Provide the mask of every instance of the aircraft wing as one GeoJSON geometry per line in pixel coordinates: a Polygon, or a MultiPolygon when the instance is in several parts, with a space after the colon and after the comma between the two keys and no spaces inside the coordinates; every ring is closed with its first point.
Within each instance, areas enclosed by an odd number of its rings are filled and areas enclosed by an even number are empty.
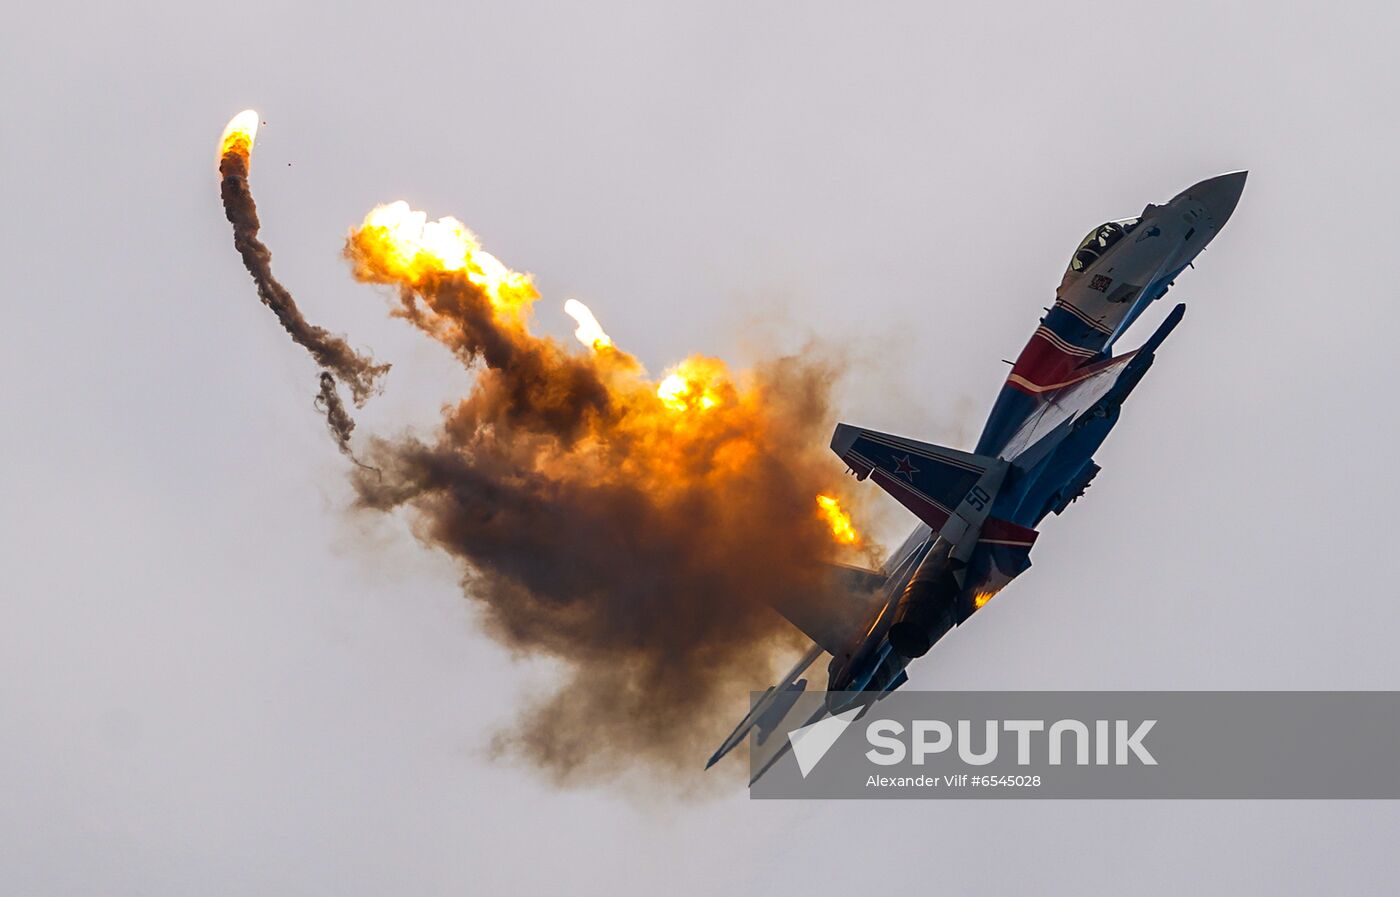
{"type": "Polygon", "coordinates": [[[710,758],[707,769],[740,743],[749,731],[757,727],[761,744],[784,718],[807,687],[807,679],[799,678],[823,653],[840,650],[856,632],[866,626],[885,601],[884,588],[886,577],[884,573],[833,563],[829,566],[828,587],[826,591],[773,601],[773,607],[812,640],[813,644],[786,675],[760,698],[710,758]]]}

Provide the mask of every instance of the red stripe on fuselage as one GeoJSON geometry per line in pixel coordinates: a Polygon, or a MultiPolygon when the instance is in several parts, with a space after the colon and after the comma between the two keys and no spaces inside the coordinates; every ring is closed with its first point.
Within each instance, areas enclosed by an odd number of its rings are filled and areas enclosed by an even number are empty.
{"type": "Polygon", "coordinates": [[[1006,385],[1035,396],[1046,387],[1069,380],[1076,369],[1086,360],[1083,356],[1069,353],[1037,332],[1027,343],[1012,369],[1006,385]]]}
{"type": "Polygon", "coordinates": [[[1078,381],[1099,368],[1098,364],[1087,367],[1081,367],[1087,359],[1083,353],[1090,350],[1079,350],[1079,354],[1067,352],[1037,329],[1030,337],[1007,377],[1007,386],[1031,396],[1037,396],[1049,389],[1056,389],[1078,381]]]}

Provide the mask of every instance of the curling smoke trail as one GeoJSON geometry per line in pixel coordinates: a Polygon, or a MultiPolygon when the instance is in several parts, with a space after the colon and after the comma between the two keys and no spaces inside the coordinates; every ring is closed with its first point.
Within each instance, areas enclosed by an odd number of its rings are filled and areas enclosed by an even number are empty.
{"type": "Polygon", "coordinates": [[[389,369],[389,364],[377,365],[370,359],[355,352],[344,339],[308,322],[302,314],[291,294],[272,274],[270,250],[258,238],[260,223],[247,179],[259,120],[256,111],[245,110],[230,121],[221,138],[219,167],[222,199],[227,218],[233,226],[235,246],[254,281],[261,301],[270,308],[295,342],[307,349],[323,371],[317,402],[327,416],[327,423],[342,452],[354,459],[349,442],[355,424],[337,396],[331,374],[349,387],[355,403],[358,407],[377,389],[376,380],[389,369]]]}
{"type": "Polygon", "coordinates": [[[746,372],[733,372],[719,359],[691,356],[654,382],[635,358],[618,348],[585,305],[568,303],[582,351],[530,332],[527,323],[538,294],[529,276],[506,268],[456,219],[433,221],[401,202],[375,208],[349,237],[345,251],[358,280],[395,288],[397,314],[449,348],[477,373],[470,393],[449,410],[435,438],[373,439],[370,454],[384,475],[355,479],[362,506],[386,512],[407,507],[419,537],[463,562],[465,592],[479,605],[490,633],[518,653],[557,659],[567,672],[563,687],[528,707],[518,727],[498,741],[500,751],[532,761],[564,783],[611,777],[629,769],[694,772],[743,709],[743,693],[770,673],[776,650],[798,644],[796,633],[769,608],[774,600],[798,601],[829,588],[828,564],[877,550],[860,537],[841,501],[840,466],[824,451],[830,423],[828,396],[838,366],[816,352],[771,359],[746,372]]]}
{"type": "Polygon", "coordinates": [[[322,370],[319,379],[319,390],[315,402],[316,407],[325,417],[327,425],[341,452],[360,468],[380,473],[377,469],[362,463],[355,454],[350,446],[349,441],[356,425],[353,419],[347,411],[336,388],[336,382],[333,375],[328,371],[322,370]]]}

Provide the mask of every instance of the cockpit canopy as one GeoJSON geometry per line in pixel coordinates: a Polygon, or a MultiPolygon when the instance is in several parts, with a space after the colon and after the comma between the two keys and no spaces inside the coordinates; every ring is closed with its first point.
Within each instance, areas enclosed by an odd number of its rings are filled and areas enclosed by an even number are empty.
{"type": "Polygon", "coordinates": [[[1082,272],[1093,264],[1111,247],[1137,227],[1141,218],[1130,218],[1105,223],[1091,231],[1081,243],[1072,257],[1068,274],[1077,274],[1082,272]]]}

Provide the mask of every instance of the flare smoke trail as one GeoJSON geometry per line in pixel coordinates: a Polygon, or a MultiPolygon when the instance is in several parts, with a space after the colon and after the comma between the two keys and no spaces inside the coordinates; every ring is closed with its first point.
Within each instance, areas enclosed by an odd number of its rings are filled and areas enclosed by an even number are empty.
{"type": "MultiPolygon", "coordinates": [[[[233,226],[235,246],[254,281],[261,301],[272,310],[293,340],[308,350],[317,364],[349,387],[356,406],[360,406],[377,389],[376,380],[389,370],[389,364],[375,365],[373,360],[354,351],[345,340],[306,320],[290,293],[272,274],[270,249],[258,239],[260,223],[248,180],[252,149],[256,135],[259,116],[252,110],[246,110],[230,121],[221,139],[219,167],[222,199],[227,218],[233,226]]],[[[342,452],[354,459],[348,442],[355,424],[335,393],[334,382],[322,373],[318,403],[326,413],[328,425],[342,452]]]]}
{"type": "Polygon", "coordinates": [[[360,504],[384,512],[406,507],[418,537],[462,561],[464,592],[478,605],[489,632],[516,653],[560,661],[565,684],[528,707],[514,730],[497,739],[500,752],[533,762],[563,783],[607,779],[642,766],[656,773],[695,772],[746,706],[746,691],[770,675],[780,649],[797,647],[801,637],[768,606],[772,599],[799,600],[827,587],[827,563],[861,559],[871,551],[841,507],[840,466],[824,449],[831,424],[827,398],[838,366],[815,351],[767,361],[746,372],[732,372],[717,358],[689,357],[657,382],[614,343],[584,305],[569,302],[583,352],[528,331],[528,319],[538,295],[528,275],[513,272],[485,251],[461,223],[449,218],[431,222],[402,202],[376,208],[350,236],[345,250],[358,280],[395,288],[396,313],[451,349],[476,374],[471,392],[451,408],[434,438],[372,439],[370,453],[383,478],[356,475],[360,504]]]}
{"type": "Polygon", "coordinates": [[[325,416],[327,425],[341,452],[359,467],[379,473],[376,469],[359,461],[349,444],[349,440],[356,426],[354,420],[346,410],[337,390],[334,376],[328,371],[322,370],[319,379],[319,391],[315,402],[316,406],[325,416]]]}

